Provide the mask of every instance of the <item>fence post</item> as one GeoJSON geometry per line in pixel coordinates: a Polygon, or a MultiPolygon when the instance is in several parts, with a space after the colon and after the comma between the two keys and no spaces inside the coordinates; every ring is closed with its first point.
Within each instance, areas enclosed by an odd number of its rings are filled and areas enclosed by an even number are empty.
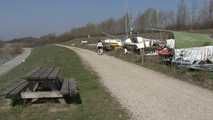
{"type": "Polygon", "coordinates": [[[144,60],[145,54],[144,56],[145,52],[144,54],[144,48],[143,48],[141,49],[140,50],[141,60],[141,64],[144,65],[144,60]]]}

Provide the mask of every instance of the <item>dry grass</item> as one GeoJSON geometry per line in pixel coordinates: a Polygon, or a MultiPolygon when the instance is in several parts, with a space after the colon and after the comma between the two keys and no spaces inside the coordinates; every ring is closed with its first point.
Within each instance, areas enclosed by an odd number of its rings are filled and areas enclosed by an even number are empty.
{"type": "Polygon", "coordinates": [[[18,54],[21,54],[23,51],[22,45],[20,44],[7,44],[0,47],[0,54],[6,55],[4,54],[9,55],[10,55],[14,56],[18,54]]]}

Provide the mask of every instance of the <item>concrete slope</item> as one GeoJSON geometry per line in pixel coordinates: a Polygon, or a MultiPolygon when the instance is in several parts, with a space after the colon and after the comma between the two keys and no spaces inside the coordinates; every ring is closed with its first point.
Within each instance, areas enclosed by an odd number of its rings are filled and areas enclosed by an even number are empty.
{"type": "Polygon", "coordinates": [[[6,73],[15,67],[23,62],[24,62],[24,61],[31,53],[31,49],[29,48],[25,48],[23,53],[19,55],[13,59],[2,65],[0,65],[0,75],[2,75],[6,73]]]}

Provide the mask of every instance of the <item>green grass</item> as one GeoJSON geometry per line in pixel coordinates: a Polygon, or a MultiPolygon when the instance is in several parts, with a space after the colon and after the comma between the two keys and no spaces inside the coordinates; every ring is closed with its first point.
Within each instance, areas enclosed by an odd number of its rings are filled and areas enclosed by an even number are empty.
{"type": "Polygon", "coordinates": [[[202,46],[213,45],[213,40],[208,38],[210,37],[206,34],[193,33],[183,32],[174,32],[176,40],[176,47],[179,48],[183,48],[198,47],[202,46]]]}
{"type": "Polygon", "coordinates": [[[193,30],[189,32],[196,33],[209,34],[207,35],[213,34],[213,29],[201,29],[197,30],[193,30]]]}
{"type": "MultiPolygon", "coordinates": [[[[204,46],[213,45],[213,39],[211,39],[209,38],[209,34],[212,33],[213,30],[212,29],[210,30],[198,30],[192,31],[195,33],[183,32],[174,32],[176,40],[176,47],[178,48],[182,48],[199,47],[204,46]]],[[[213,74],[210,74],[209,72],[209,79],[213,79],[213,74]]]]}
{"type": "Polygon", "coordinates": [[[105,89],[99,82],[98,78],[95,73],[90,70],[82,65],[80,58],[73,52],[67,49],[61,48],[54,46],[43,47],[34,49],[32,53],[28,59],[23,63],[5,75],[0,77],[0,88],[3,89],[12,84],[16,79],[21,77],[37,66],[42,66],[53,65],[61,67],[63,74],[64,78],[67,79],[73,78],[77,80],[80,90],[80,95],[82,100],[82,104],[78,104],[64,105],[49,103],[37,105],[29,105],[25,106],[19,105],[13,107],[7,104],[6,100],[4,98],[0,98],[0,119],[3,120],[125,120],[129,118],[125,110],[121,108],[120,104],[112,97],[110,95],[105,89]]]}

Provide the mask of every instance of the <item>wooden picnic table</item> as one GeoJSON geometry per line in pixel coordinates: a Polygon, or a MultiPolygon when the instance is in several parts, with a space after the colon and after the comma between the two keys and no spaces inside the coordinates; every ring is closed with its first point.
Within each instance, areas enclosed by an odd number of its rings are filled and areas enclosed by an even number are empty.
{"type": "Polygon", "coordinates": [[[60,68],[56,67],[38,67],[33,70],[26,75],[23,80],[20,81],[11,88],[8,92],[6,97],[11,98],[15,98],[19,97],[25,101],[35,102],[36,101],[40,99],[57,99],[59,102],[64,103],[65,103],[65,98],[74,96],[78,94],[78,90],[76,82],[73,80],[63,80],[63,79],[60,75],[60,68]]]}

